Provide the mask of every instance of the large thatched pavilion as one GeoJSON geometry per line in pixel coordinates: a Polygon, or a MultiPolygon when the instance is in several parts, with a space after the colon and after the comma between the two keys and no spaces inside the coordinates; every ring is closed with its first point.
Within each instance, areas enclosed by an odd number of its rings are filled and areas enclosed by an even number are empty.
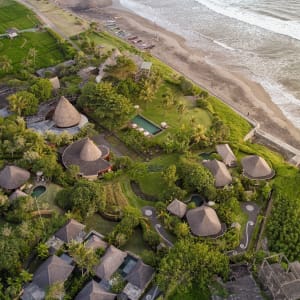
{"type": "Polygon", "coordinates": [[[58,102],[54,101],[42,104],[36,116],[28,117],[26,121],[28,127],[40,133],[44,133],[48,131],[52,132],[56,134],[60,134],[66,131],[71,134],[75,134],[79,132],[82,127],[88,123],[88,119],[84,115],[79,113],[75,107],[70,103],[70,101],[63,96],[61,96],[58,102]]]}
{"type": "Polygon", "coordinates": [[[210,207],[203,205],[202,206],[189,210],[188,211],[186,215],[187,220],[193,234],[197,236],[203,236],[201,237],[212,236],[217,236],[221,234],[222,232],[222,224],[221,224],[217,215],[214,209],[210,207]]]}
{"type": "Polygon", "coordinates": [[[243,168],[243,175],[248,178],[250,179],[257,180],[265,180],[273,178],[275,175],[275,171],[271,169],[269,165],[267,163],[262,157],[255,155],[249,155],[251,156],[244,157],[241,161],[243,168]]]}
{"type": "Polygon", "coordinates": [[[28,181],[30,177],[30,173],[26,170],[12,165],[8,165],[3,169],[1,170],[0,175],[0,187],[6,190],[13,190],[18,188],[23,185],[26,181],[28,181]]]}
{"type": "Polygon", "coordinates": [[[92,179],[96,179],[99,175],[111,170],[111,165],[108,161],[110,152],[108,147],[101,145],[97,145],[90,138],[86,138],[75,142],[67,147],[63,153],[62,158],[62,162],[67,169],[71,165],[75,165],[79,166],[80,170],[80,175],[87,178],[92,179]]]}
{"type": "Polygon", "coordinates": [[[217,161],[219,160],[213,159],[215,160],[211,160],[203,161],[203,165],[211,172],[215,179],[215,185],[218,189],[219,188],[223,187],[232,183],[232,179],[231,175],[223,162],[217,161]]]}

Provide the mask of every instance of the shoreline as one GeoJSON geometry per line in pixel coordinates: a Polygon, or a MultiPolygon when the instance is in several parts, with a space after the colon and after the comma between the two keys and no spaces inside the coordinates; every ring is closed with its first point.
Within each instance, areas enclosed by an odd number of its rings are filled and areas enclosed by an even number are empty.
{"type": "Polygon", "coordinates": [[[193,48],[187,45],[187,41],[182,37],[159,26],[148,20],[141,17],[114,1],[111,5],[101,9],[92,9],[79,12],[85,17],[103,21],[108,18],[114,18],[121,29],[133,35],[137,35],[144,41],[154,41],[155,48],[151,49],[150,53],[195,83],[203,88],[246,117],[249,112],[249,118],[255,122],[260,123],[261,129],[273,135],[279,139],[293,146],[300,150],[300,130],[293,125],[284,115],[280,109],[271,99],[269,95],[260,84],[248,78],[240,72],[227,70],[222,66],[212,65],[205,60],[206,53],[198,48],[193,48]]]}
{"type": "Polygon", "coordinates": [[[231,71],[221,65],[213,65],[205,60],[206,53],[202,49],[188,46],[188,42],[181,36],[169,31],[123,7],[118,1],[105,1],[106,5],[99,8],[94,8],[87,10],[79,10],[73,7],[71,11],[85,18],[96,20],[102,22],[108,19],[115,19],[119,27],[126,32],[137,36],[144,41],[152,41],[156,46],[150,51],[152,55],[159,59],[189,79],[215,96],[245,117],[247,120],[251,120],[259,123],[262,130],[291,145],[300,150],[300,130],[293,125],[285,116],[278,106],[272,101],[270,96],[260,84],[250,79],[240,71],[231,71]]]}

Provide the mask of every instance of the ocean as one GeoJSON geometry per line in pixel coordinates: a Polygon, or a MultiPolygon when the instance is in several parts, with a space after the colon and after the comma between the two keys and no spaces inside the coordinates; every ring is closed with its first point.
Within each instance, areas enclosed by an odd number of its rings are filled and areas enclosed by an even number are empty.
{"type": "Polygon", "coordinates": [[[121,5],[169,30],[185,37],[190,45],[202,49],[207,53],[206,59],[209,63],[222,65],[233,71],[240,71],[261,84],[270,95],[274,103],[278,105],[285,115],[296,127],[300,128],[300,0],[295,0],[120,0],[121,5]]]}

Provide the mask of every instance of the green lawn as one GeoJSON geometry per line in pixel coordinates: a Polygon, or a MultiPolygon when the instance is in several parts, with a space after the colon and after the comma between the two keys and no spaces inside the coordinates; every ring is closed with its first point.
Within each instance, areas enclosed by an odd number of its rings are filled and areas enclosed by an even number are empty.
{"type": "Polygon", "coordinates": [[[115,222],[109,221],[105,219],[100,215],[98,214],[94,214],[94,215],[87,218],[85,222],[85,224],[87,227],[86,231],[95,230],[104,235],[106,235],[110,233],[118,222],[115,222]]]}
{"type": "MultiPolygon", "coordinates": [[[[57,64],[64,60],[64,56],[62,52],[58,48],[56,40],[47,32],[38,32],[32,33],[26,32],[28,33],[23,33],[13,40],[5,38],[0,39],[0,56],[5,55],[12,61],[13,71],[17,72],[23,69],[22,63],[28,55],[30,49],[33,48],[37,51],[36,55],[35,64],[35,69],[57,64]]],[[[0,75],[1,77],[1,70],[0,75]]]]}
{"type": "Polygon", "coordinates": [[[0,33],[4,33],[7,29],[12,28],[23,29],[32,28],[36,26],[39,22],[32,11],[31,11],[24,6],[14,1],[10,0],[0,0],[0,33]]]}
{"type": "Polygon", "coordinates": [[[141,228],[137,228],[127,243],[125,244],[124,249],[138,255],[141,255],[144,250],[150,250],[150,249],[144,241],[143,242],[142,232],[141,228]]]}
{"type": "Polygon", "coordinates": [[[184,292],[176,290],[168,299],[173,300],[196,300],[207,300],[211,299],[209,290],[207,289],[203,291],[198,287],[194,285],[194,286],[191,287],[186,289],[184,292]]]}
{"type": "Polygon", "coordinates": [[[47,185],[46,191],[37,198],[39,205],[41,205],[45,204],[49,206],[49,208],[55,210],[59,212],[63,212],[62,211],[55,203],[55,198],[57,194],[57,193],[63,188],[59,186],[51,183],[52,184],[47,185]]]}

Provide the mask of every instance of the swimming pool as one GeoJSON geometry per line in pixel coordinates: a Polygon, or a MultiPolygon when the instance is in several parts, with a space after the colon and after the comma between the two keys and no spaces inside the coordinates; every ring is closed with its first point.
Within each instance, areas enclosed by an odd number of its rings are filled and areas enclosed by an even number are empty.
{"type": "Polygon", "coordinates": [[[132,123],[139,125],[137,126],[143,128],[144,130],[149,132],[150,134],[154,135],[162,131],[162,129],[150,121],[146,119],[140,115],[136,115],[132,120],[132,123]]]}
{"type": "Polygon", "coordinates": [[[36,198],[38,197],[46,191],[46,187],[44,186],[38,186],[34,188],[31,194],[31,196],[36,198]]]}
{"type": "Polygon", "coordinates": [[[190,202],[194,202],[197,207],[200,206],[202,206],[205,202],[205,198],[202,196],[198,194],[195,194],[191,196],[190,202]]]}
{"type": "Polygon", "coordinates": [[[203,158],[205,160],[211,160],[211,158],[212,160],[211,155],[217,153],[214,151],[210,151],[212,152],[204,152],[199,154],[199,156],[203,158]]]}

